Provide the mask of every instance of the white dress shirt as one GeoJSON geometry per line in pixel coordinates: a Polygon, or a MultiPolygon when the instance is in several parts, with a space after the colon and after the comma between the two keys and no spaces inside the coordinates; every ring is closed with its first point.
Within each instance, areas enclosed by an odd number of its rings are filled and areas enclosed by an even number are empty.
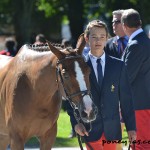
{"type": "Polygon", "coordinates": [[[128,44],[129,43],[130,43],[135,36],[144,31],[143,30],[141,27],[140,29],[139,29],[132,33],[130,37],[129,38],[128,44]]]}
{"type": "Polygon", "coordinates": [[[101,57],[97,57],[92,54],[91,55],[91,51],[89,51],[89,57],[91,61],[93,68],[98,82],[98,78],[97,67],[97,59],[101,58],[102,72],[104,77],[105,63],[105,51],[101,57]]]}

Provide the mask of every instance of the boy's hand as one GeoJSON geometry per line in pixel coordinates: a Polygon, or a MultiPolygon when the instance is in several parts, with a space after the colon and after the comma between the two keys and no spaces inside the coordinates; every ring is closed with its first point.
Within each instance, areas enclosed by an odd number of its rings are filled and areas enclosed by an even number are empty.
{"type": "Polygon", "coordinates": [[[136,131],[128,131],[128,136],[130,143],[131,143],[136,140],[137,135],[136,137],[136,131]]]}
{"type": "Polygon", "coordinates": [[[76,133],[80,135],[80,136],[84,136],[84,135],[88,136],[88,131],[87,133],[86,129],[82,123],[78,123],[80,124],[75,125],[75,129],[76,133]]]}

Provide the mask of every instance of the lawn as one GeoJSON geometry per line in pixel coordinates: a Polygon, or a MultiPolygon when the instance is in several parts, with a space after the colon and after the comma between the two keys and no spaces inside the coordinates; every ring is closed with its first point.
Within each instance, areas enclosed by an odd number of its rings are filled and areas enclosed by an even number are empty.
{"type": "MultiPolygon", "coordinates": [[[[75,147],[79,146],[78,143],[77,138],[68,138],[69,135],[71,130],[71,126],[68,114],[66,114],[68,113],[62,110],[59,116],[58,123],[58,130],[56,139],[54,147],[75,147]]],[[[33,138],[28,141],[26,145],[28,147],[36,147],[40,144],[39,143],[37,139],[33,137],[33,138]]]]}
{"type": "MultiPolygon", "coordinates": [[[[68,113],[62,110],[59,117],[58,122],[58,131],[56,141],[54,147],[78,147],[79,145],[77,139],[78,138],[68,138],[69,135],[71,130],[71,126],[68,114],[66,114],[68,113]]],[[[29,140],[26,145],[30,147],[37,147],[39,145],[37,139],[35,138],[33,138],[29,140]]],[[[124,129],[123,136],[123,141],[127,141],[127,134],[126,129],[124,129]]]]}

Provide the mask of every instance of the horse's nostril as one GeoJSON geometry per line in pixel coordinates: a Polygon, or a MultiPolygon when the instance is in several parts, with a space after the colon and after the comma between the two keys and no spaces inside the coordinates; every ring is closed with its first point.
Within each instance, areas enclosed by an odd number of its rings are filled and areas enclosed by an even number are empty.
{"type": "Polygon", "coordinates": [[[82,111],[81,114],[82,117],[85,118],[87,117],[87,113],[84,111],[82,111]]]}

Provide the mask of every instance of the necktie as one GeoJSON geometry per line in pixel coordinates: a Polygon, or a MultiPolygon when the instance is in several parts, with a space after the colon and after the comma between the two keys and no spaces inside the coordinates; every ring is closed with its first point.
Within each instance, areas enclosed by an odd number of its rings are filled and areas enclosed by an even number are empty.
{"type": "Polygon", "coordinates": [[[120,54],[122,55],[123,52],[126,46],[125,42],[124,39],[125,41],[124,37],[121,37],[119,38],[120,42],[120,54]]]}
{"type": "Polygon", "coordinates": [[[102,69],[101,63],[101,59],[97,59],[97,69],[98,79],[98,83],[101,88],[103,78],[102,69]]]}

